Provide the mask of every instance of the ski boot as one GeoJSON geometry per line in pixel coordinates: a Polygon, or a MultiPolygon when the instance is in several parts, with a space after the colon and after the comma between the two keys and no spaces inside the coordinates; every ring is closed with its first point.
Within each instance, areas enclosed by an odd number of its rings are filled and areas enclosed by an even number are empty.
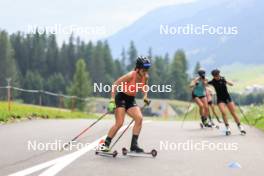
{"type": "Polygon", "coordinates": [[[115,151],[112,152],[109,146],[110,146],[110,143],[108,143],[103,140],[99,143],[99,146],[95,152],[96,155],[105,156],[110,156],[115,158],[118,154],[118,153],[119,152],[115,151]]]}
{"type": "Polygon", "coordinates": [[[213,125],[209,124],[206,117],[201,117],[202,123],[203,124],[200,124],[202,128],[205,127],[207,127],[211,128],[212,126],[213,125]],[[203,126],[203,127],[202,127],[202,126],[203,126]]]}
{"type": "Polygon", "coordinates": [[[137,145],[134,145],[130,147],[130,151],[132,152],[139,153],[144,153],[144,150],[137,145]]]}
{"type": "Polygon", "coordinates": [[[238,125],[238,128],[241,134],[242,135],[246,135],[246,132],[243,127],[244,126],[238,125]]]}
{"type": "Polygon", "coordinates": [[[133,135],[132,138],[130,150],[132,152],[140,153],[144,153],[144,150],[138,146],[138,141],[137,143],[138,139],[138,135],[133,135]]]}
{"type": "Polygon", "coordinates": [[[231,131],[229,126],[226,126],[226,133],[225,131],[226,135],[227,136],[231,135],[231,131]]]}

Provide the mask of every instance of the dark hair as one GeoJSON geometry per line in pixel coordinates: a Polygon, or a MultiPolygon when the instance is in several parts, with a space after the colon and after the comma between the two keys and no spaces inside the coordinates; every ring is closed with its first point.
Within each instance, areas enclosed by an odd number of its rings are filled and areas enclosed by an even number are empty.
{"type": "Polygon", "coordinates": [[[220,70],[216,69],[215,69],[211,71],[212,76],[218,76],[220,74],[220,70]]]}

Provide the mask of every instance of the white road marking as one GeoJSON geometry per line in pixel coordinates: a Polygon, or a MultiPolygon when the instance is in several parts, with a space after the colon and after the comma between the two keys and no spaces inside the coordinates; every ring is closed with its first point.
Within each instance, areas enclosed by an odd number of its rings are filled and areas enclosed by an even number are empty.
{"type": "MultiPolygon", "coordinates": [[[[51,176],[55,175],[59,172],[64,168],[77,159],[89,151],[94,149],[102,139],[105,139],[106,135],[105,135],[88,145],[77,151],[58,158],[44,163],[39,164],[21,171],[8,175],[11,176],[25,176],[36,172],[46,168],[50,167],[50,168],[40,174],[40,176],[51,176]]],[[[124,126],[118,131],[121,132],[127,127],[127,126],[128,125],[124,126]]],[[[149,121],[144,121],[144,123],[147,123],[151,121],[149,121]]],[[[132,123],[131,127],[133,125],[132,123]]]]}

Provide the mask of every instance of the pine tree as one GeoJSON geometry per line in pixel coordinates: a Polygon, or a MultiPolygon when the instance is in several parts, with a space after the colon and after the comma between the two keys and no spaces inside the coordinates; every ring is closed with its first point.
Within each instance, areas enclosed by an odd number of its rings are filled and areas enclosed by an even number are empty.
{"type": "MultiPolygon", "coordinates": [[[[17,85],[19,84],[18,75],[18,71],[16,65],[16,63],[14,57],[14,51],[11,45],[9,38],[8,33],[4,31],[0,31],[0,68],[1,72],[0,77],[0,86],[6,86],[7,84],[6,78],[11,78],[12,80],[11,84],[13,85],[17,85]]],[[[0,96],[4,96],[4,92],[3,94],[2,90],[0,96]]]]}
{"type": "Polygon", "coordinates": [[[126,71],[127,61],[126,52],[124,47],[122,48],[121,57],[121,67],[124,69],[122,70],[126,72],[127,70],[126,71]]]}
{"type": "Polygon", "coordinates": [[[59,71],[59,67],[58,69],[59,63],[59,53],[58,46],[56,41],[56,37],[53,33],[52,35],[49,35],[47,39],[47,53],[46,55],[47,67],[45,71],[45,77],[47,77],[59,71]]]}
{"type": "Polygon", "coordinates": [[[196,77],[197,75],[198,70],[201,68],[200,62],[198,61],[195,66],[193,73],[193,77],[196,77]]]}
{"type": "Polygon", "coordinates": [[[172,87],[173,91],[172,94],[172,98],[174,98],[184,100],[188,99],[188,94],[189,96],[188,90],[188,86],[187,88],[188,83],[187,64],[187,62],[185,54],[183,50],[179,50],[175,53],[170,69],[170,81],[171,81],[173,86],[172,87]]]}
{"type": "MultiPolygon", "coordinates": [[[[37,71],[31,72],[33,71],[27,71],[26,76],[25,74],[25,79],[23,81],[23,87],[24,89],[33,90],[43,90],[44,86],[44,81],[41,75],[37,71]]],[[[35,94],[29,93],[22,93],[21,95],[23,99],[26,103],[30,103],[37,104],[39,103],[38,95],[34,93],[35,94]]]]}
{"type": "Polygon", "coordinates": [[[128,50],[128,60],[129,62],[127,68],[128,71],[133,70],[135,66],[136,60],[136,59],[138,55],[136,48],[133,41],[131,41],[130,44],[130,46],[128,50]]]}
{"type": "MultiPolygon", "coordinates": [[[[91,88],[92,88],[89,74],[86,70],[86,65],[84,59],[79,59],[76,64],[76,70],[74,76],[73,81],[69,87],[68,89],[68,93],[71,95],[83,98],[86,98],[91,95],[91,88]]],[[[81,110],[83,110],[85,106],[85,102],[83,101],[77,101],[77,108],[81,110]]]]}

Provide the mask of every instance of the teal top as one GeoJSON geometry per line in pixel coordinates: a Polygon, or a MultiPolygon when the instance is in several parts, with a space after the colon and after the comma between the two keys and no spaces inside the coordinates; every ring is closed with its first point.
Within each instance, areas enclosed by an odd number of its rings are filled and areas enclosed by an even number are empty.
{"type": "Polygon", "coordinates": [[[205,88],[203,84],[202,80],[199,80],[197,85],[195,85],[193,92],[195,96],[202,97],[200,96],[205,96],[206,95],[205,88]]]}

